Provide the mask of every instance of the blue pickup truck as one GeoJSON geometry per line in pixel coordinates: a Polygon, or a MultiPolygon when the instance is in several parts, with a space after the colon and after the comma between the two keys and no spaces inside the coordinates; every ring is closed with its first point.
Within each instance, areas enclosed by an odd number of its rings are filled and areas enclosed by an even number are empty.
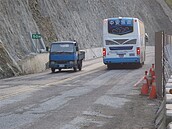
{"type": "Polygon", "coordinates": [[[58,42],[54,42],[51,44],[49,58],[49,66],[51,69],[51,70],[53,74],[57,68],[60,72],[63,69],[68,69],[73,68],[73,69],[76,73],[77,69],[80,70],[82,69],[82,61],[84,60],[85,56],[85,51],[83,51],[79,50],[79,47],[77,42],[75,41],[62,41],[58,42]]]}

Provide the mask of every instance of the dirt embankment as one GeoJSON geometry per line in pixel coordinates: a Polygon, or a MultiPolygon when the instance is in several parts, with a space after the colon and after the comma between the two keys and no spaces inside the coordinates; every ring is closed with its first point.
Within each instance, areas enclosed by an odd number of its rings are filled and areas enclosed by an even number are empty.
{"type": "MultiPolygon", "coordinates": [[[[56,1],[50,0],[27,0],[23,1],[19,0],[0,0],[0,39],[3,43],[6,50],[14,62],[18,62],[18,61],[23,59],[30,54],[35,52],[35,41],[31,39],[31,34],[37,32],[41,34],[46,46],[49,45],[50,42],[58,40],[65,40],[74,39],[78,41],[81,48],[82,49],[102,46],[102,22],[104,18],[124,16],[137,17],[145,23],[146,31],[149,35],[150,39],[149,45],[154,45],[154,33],[157,31],[163,30],[167,31],[171,33],[172,29],[171,23],[172,15],[171,10],[167,9],[163,0],[122,0],[106,0],[108,1],[100,0],[86,0],[82,1],[74,0],[60,0],[56,1]]],[[[9,70],[4,68],[6,67],[2,64],[4,60],[0,56],[0,67],[3,68],[4,73],[9,73],[9,70]]],[[[5,57],[3,52],[0,52],[3,57],[5,57]]],[[[6,76],[11,76],[15,75],[14,73],[6,76]]],[[[0,73],[2,78],[5,75],[0,73]]]]}

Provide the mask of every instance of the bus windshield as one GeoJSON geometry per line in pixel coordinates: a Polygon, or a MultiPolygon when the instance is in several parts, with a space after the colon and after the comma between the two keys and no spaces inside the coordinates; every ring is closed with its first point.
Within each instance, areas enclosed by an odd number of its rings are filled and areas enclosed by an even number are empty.
{"type": "Polygon", "coordinates": [[[74,44],[70,43],[54,43],[56,44],[52,44],[51,48],[51,52],[61,53],[66,52],[70,53],[68,52],[74,52],[74,44]]]}
{"type": "Polygon", "coordinates": [[[113,18],[114,19],[109,19],[108,22],[108,33],[113,34],[120,35],[129,34],[127,33],[132,33],[133,31],[133,19],[131,18],[127,18],[123,19],[125,18],[121,19],[113,18]]]}

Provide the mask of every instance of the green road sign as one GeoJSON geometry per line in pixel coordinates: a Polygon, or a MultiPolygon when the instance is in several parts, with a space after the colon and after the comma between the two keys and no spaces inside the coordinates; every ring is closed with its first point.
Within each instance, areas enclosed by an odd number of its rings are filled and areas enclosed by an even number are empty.
{"type": "Polygon", "coordinates": [[[41,34],[32,34],[32,39],[40,39],[41,38],[41,34]]]}

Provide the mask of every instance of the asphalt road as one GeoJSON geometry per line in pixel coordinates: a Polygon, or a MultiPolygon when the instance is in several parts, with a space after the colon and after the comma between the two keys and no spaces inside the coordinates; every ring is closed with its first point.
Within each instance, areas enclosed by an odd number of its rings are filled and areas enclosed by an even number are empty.
{"type": "Polygon", "coordinates": [[[134,87],[134,84],[144,76],[144,71],[149,69],[154,61],[154,47],[147,47],[146,60],[145,64],[142,68],[136,69],[119,69],[107,70],[107,67],[102,62],[102,58],[86,61],[83,62],[83,71],[73,72],[73,70],[64,70],[53,74],[48,70],[42,73],[17,77],[0,80],[0,129],[132,129],[153,128],[154,112],[157,107],[157,102],[153,100],[149,100],[144,96],[139,96],[140,92],[139,87],[134,87]]]}

